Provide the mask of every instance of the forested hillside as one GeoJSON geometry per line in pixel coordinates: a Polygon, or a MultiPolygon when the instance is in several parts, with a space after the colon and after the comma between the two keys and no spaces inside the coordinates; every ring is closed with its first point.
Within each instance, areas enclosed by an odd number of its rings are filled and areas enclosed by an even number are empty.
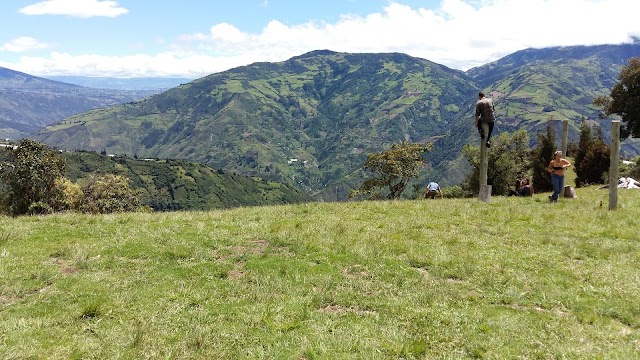
{"type": "Polygon", "coordinates": [[[141,202],[157,211],[186,210],[206,210],[250,206],[257,206],[298,203],[314,201],[309,195],[294,187],[256,177],[250,177],[215,169],[202,164],[180,160],[135,159],[123,157],[113,157],[87,152],[66,152],[61,154],[66,163],[67,177],[75,182],[87,178],[93,174],[110,174],[123,175],[130,179],[132,188],[141,190],[141,202]]]}

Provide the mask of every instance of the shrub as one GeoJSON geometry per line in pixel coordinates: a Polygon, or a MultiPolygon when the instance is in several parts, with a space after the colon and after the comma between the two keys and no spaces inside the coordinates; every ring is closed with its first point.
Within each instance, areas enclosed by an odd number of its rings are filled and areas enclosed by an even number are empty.
{"type": "Polygon", "coordinates": [[[129,183],[129,179],[120,175],[107,174],[99,176],[94,175],[90,177],[88,182],[82,188],[84,195],[84,201],[79,210],[90,213],[107,213],[133,211],[137,210],[138,206],[140,205],[139,192],[130,188],[129,183]]]}
{"type": "Polygon", "coordinates": [[[52,207],[48,204],[44,202],[38,201],[40,202],[35,202],[30,205],[28,209],[27,213],[31,215],[44,215],[53,213],[53,211],[52,207]]]}
{"type": "Polygon", "coordinates": [[[54,186],[58,189],[57,192],[63,195],[55,201],[53,203],[54,210],[58,211],[71,210],[75,211],[79,210],[84,200],[84,193],[79,185],[66,178],[57,178],[54,186]]]}
{"type": "Polygon", "coordinates": [[[451,187],[445,188],[442,189],[444,197],[447,198],[465,198],[472,197],[473,195],[471,191],[463,189],[461,186],[456,185],[451,187]]]}

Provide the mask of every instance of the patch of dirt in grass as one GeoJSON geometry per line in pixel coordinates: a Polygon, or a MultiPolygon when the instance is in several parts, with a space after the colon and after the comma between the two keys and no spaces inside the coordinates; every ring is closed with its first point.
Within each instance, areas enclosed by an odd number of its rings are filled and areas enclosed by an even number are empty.
{"type": "Polygon", "coordinates": [[[570,313],[562,311],[559,309],[550,309],[552,310],[547,309],[537,306],[529,307],[521,305],[515,304],[505,304],[506,307],[517,310],[524,311],[528,311],[532,310],[543,313],[551,314],[555,315],[559,317],[569,317],[570,313]]]}
{"type": "Polygon", "coordinates": [[[73,266],[68,264],[67,262],[62,259],[56,258],[57,259],[53,259],[53,261],[54,265],[58,266],[59,269],[62,274],[69,275],[79,272],[79,269],[73,266]]]}
{"type": "Polygon", "coordinates": [[[266,240],[257,239],[249,242],[249,245],[245,246],[239,246],[234,249],[237,255],[245,254],[260,255],[264,253],[269,244],[266,240]]]}
{"type": "MultiPolygon", "coordinates": [[[[260,239],[256,239],[258,240],[249,241],[247,245],[242,245],[234,246],[229,248],[229,253],[225,255],[221,256],[215,256],[220,260],[227,260],[232,257],[240,257],[247,254],[252,255],[260,255],[264,254],[266,250],[269,245],[268,241],[260,239]]],[[[244,261],[239,261],[235,263],[235,268],[227,272],[227,278],[234,279],[240,278],[244,276],[244,271],[242,270],[244,266],[244,261]]]]}
{"type": "Polygon", "coordinates": [[[225,261],[232,257],[236,257],[246,255],[259,255],[264,254],[269,244],[266,240],[256,239],[258,240],[249,241],[246,245],[242,245],[232,246],[228,248],[222,250],[227,250],[223,253],[218,253],[218,250],[213,250],[214,256],[219,260],[225,261]]]}
{"type": "Polygon", "coordinates": [[[5,305],[10,305],[18,301],[18,298],[5,296],[0,295],[0,304],[5,305]]]}
{"type": "Polygon", "coordinates": [[[360,278],[369,276],[370,274],[363,265],[354,265],[346,269],[345,267],[342,271],[342,272],[346,277],[353,278],[360,278]]]}
{"type": "Polygon", "coordinates": [[[320,312],[332,314],[341,314],[352,313],[360,315],[374,315],[378,313],[375,311],[359,308],[361,307],[346,307],[336,304],[332,304],[319,309],[320,312]]]}
{"type": "MultiPolygon", "coordinates": [[[[244,276],[244,272],[241,270],[237,268],[232,270],[231,269],[228,273],[227,271],[227,277],[233,279],[240,278],[244,276]]],[[[243,265],[242,263],[239,265],[243,265]]]]}
{"type": "Polygon", "coordinates": [[[447,282],[455,284],[461,284],[465,282],[465,281],[457,277],[447,277],[446,280],[447,282]]]}
{"type": "MultiPolygon", "coordinates": [[[[632,334],[633,334],[633,329],[629,326],[624,326],[621,331],[621,335],[624,336],[628,336],[632,334]]],[[[637,344],[640,345],[640,341],[638,341],[637,344]]]]}
{"type": "Polygon", "coordinates": [[[62,267],[61,268],[61,272],[64,274],[68,275],[77,273],[79,270],[76,268],[72,266],[67,265],[62,267]]]}

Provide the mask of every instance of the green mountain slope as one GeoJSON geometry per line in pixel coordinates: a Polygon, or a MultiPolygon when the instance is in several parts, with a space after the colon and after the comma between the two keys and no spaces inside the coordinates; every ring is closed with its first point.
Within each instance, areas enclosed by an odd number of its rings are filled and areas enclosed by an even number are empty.
{"type": "MultiPolygon", "coordinates": [[[[640,55],[640,42],[631,44],[591,46],[559,47],[522,50],[491,63],[466,71],[495,101],[497,117],[495,132],[514,131],[523,128],[528,130],[532,146],[537,141],[536,133],[545,132],[549,121],[554,129],[560,146],[563,120],[569,120],[569,141],[578,141],[580,123],[585,119],[589,124],[601,126],[605,140],[610,139],[610,120],[603,121],[599,119],[599,109],[591,104],[595,97],[609,94],[622,66],[632,57],[640,55]]],[[[434,173],[441,174],[444,185],[455,184],[463,180],[468,170],[468,165],[458,152],[466,143],[479,143],[479,137],[473,123],[473,107],[469,107],[468,112],[459,118],[459,122],[452,124],[450,132],[437,143],[433,152],[427,155],[434,165],[434,173]]],[[[628,140],[622,145],[621,154],[627,157],[633,157],[640,152],[639,142],[628,140]]]]}
{"type": "Polygon", "coordinates": [[[74,181],[81,181],[92,174],[104,174],[108,173],[126,176],[130,179],[133,187],[141,190],[143,204],[149,205],[155,210],[163,211],[172,210],[206,210],[247,206],[259,206],[308,202],[313,200],[309,195],[294,187],[260,178],[244,176],[218,170],[202,164],[178,160],[132,159],[121,157],[110,157],[90,152],[65,152],[61,154],[67,165],[67,176],[74,181]]]}
{"type": "Polygon", "coordinates": [[[128,102],[146,97],[156,92],[147,90],[131,91],[87,88],[45,79],[0,67],[0,138],[21,139],[45,126],[79,113],[92,109],[128,102]]]}
{"type": "MultiPolygon", "coordinates": [[[[349,54],[326,51],[316,51],[279,63],[258,63],[201,78],[141,101],[83,113],[43,129],[31,137],[48,145],[66,149],[80,149],[143,157],[187,159],[248,175],[255,175],[295,185],[323,200],[345,199],[349,189],[357,187],[366,176],[361,169],[368,153],[379,151],[403,139],[415,142],[434,142],[435,149],[426,155],[428,166],[418,181],[436,180],[445,186],[461,183],[468,172],[468,165],[459,153],[464,145],[478,142],[478,136],[473,125],[473,111],[478,90],[483,89],[495,99],[498,118],[495,133],[527,128],[533,146],[538,132],[544,131],[550,120],[560,138],[562,120],[570,120],[570,140],[577,140],[579,122],[583,119],[602,126],[607,138],[610,122],[598,121],[598,109],[590,105],[594,97],[607,94],[614,83],[620,69],[631,56],[640,56],[640,42],[623,45],[564,47],[524,50],[464,73],[424,60],[401,54],[349,54]]],[[[638,154],[638,142],[627,142],[623,147],[624,154],[638,154]]]]}
{"type": "MultiPolygon", "coordinates": [[[[591,104],[594,97],[609,94],[611,88],[615,83],[621,67],[633,56],[640,56],[640,43],[633,44],[590,46],[560,47],[541,49],[529,49],[517,52],[495,62],[468,71],[469,75],[492,94],[496,102],[498,116],[505,127],[526,128],[533,132],[543,131],[548,120],[558,120],[552,124],[561,135],[561,120],[570,120],[570,138],[577,139],[579,132],[578,122],[584,118],[594,121],[598,119],[599,109],[591,104]]],[[[609,124],[603,121],[605,134],[608,134],[609,124]]]]}
{"type": "Polygon", "coordinates": [[[609,86],[616,77],[611,78],[608,70],[618,71],[622,63],[626,62],[631,57],[638,56],[640,43],[637,39],[634,43],[614,45],[580,46],[554,47],[535,49],[531,48],[515,52],[496,61],[468,70],[467,74],[478,81],[481,87],[486,87],[505,79],[511,74],[518,71],[525,65],[554,63],[559,64],[569,64],[586,59],[597,59],[605,73],[601,74],[594,74],[609,86]]]}
{"type": "Polygon", "coordinates": [[[378,151],[403,139],[418,142],[434,141],[447,130],[457,117],[463,104],[473,99],[478,87],[464,73],[424,60],[401,54],[348,54],[325,51],[316,51],[279,63],[259,63],[204,77],[139,102],[83,113],[41,130],[33,137],[37,140],[63,149],[80,149],[143,157],[182,158],[249,175],[258,175],[294,184],[323,199],[345,198],[348,190],[361,182],[362,176],[352,174],[360,169],[368,152],[378,151]]]}

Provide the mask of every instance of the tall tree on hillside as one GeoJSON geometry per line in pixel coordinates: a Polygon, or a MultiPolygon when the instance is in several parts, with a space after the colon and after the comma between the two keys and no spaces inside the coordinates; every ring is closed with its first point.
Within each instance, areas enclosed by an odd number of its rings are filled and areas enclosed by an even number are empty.
{"type": "Polygon", "coordinates": [[[15,149],[9,148],[8,161],[0,163],[0,177],[4,190],[2,198],[2,202],[6,210],[13,215],[19,215],[28,213],[31,206],[38,203],[38,207],[47,206],[54,208],[56,202],[60,201],[63,194],[56,181],[64,176],[65,164],[55,151],[40,143],[27,139],[23,139],[17,145],[15,149]]]}
{"type": "MultiPolygon", "coordinates": [[[[487,183],[492,185],[492,192],[497,195],[507,195],[510,189],[513,189],[517,180],[526,177],[530,176],[530,157],[529,138],[525,130],[521,129],[511,134],[504,132],[498,136],[493,138],[491,148],[488,153],[487,183]]],[[[464,188],[468,189],[472,192],[477,194],[479,190],[480,152],[480,148],[477,146],[466,145],[463,149],[463,153],[471,164],[473,169],[467,178],[464,184],[464,188]]]]}
{"type": "Polygon", "coordinates": [[[556,142],[555,133],[550,122],[548,122],[545,134],[537,134],[538,140],[537,145],[531,150],[531,155],[532,180],[535,191],[540,192],[544,192],[551,191],[553,188],[551,183],[550,176],[547,170],[548,165],[552,158],[553,154],[556,150],[556,142]]]}
{"type": "Polygon", "coordinates": [[[585,185],[595,183],[600,184],[605,182],[603,178],[604,174],[609,170],[610,162],[610,150],[603,139],[602,132],[600,127],[595,128],[596,134],[595,138],[592,133],[592,129],[585,121],[581,125],[581,132],[576,155],[574,161],[576,176],[575,182],[577,187],[581,187],[585,185]]]}
{"type": "Polygon", "coordinates": [[[424,154],[432,149],[432,144],[428,143],[423,145],[411,143],[403,140],[400,144],[393,144],[390,149],[377,153],[368,154],[368,158],[363,167],[373,173],[374,177],[364,181],[360,188],[351,192],[349,198],[365,197],[372,199],[397,199],[402,195],[410,180],[417,177],[421,168],[425,166],[424,154]]]}
{"type": "Polygon", "coordinates": [[[602,96],[594,99],[593,103],[604,108],[603,115],[607,116],[616,114],[622,117],[621,137],[625,138],[630,134],[636,137],[640,137],[640,57],[630,58],[627,65],[622,67],[621,71],[618,77],[618,83],[614,85],[609,96],[602,96]]]}

